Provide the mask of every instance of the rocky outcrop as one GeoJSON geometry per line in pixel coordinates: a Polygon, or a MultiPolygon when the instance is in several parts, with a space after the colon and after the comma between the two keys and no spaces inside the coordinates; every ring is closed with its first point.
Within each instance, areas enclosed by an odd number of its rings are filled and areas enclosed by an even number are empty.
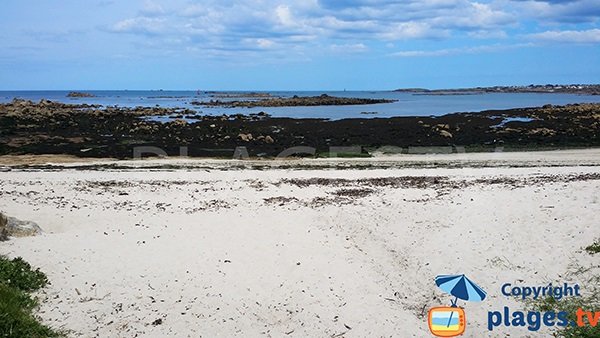
{"type": "Polygon", "coordinates": [[[447,124],[439,124],[437,125],[432,129],[440,135],[446,138],[451,138],[453,137],[452,133],[449,132],[450,126],[447,124]]]}
{"type": "Polygon", "coordinates": [[[0,214],[0,241],[6,241],[10,237],[24,237],[33,236],[38,234],[42,232],[42,230],[37,223],[29,221],[23,221],[13,217],[9,217],[1,213],[0,214]]]}
{"type": "Polygon", "coordinates": [[[341,105],[360,105],[386,103],[394,102],[396,100],[381,99],[359,98],[337,97],[324,94],[319,96],[305,97],[294,96],[287,98],[274,98],[259,100],[251,100],[229,101],[213,100],[201,102],[195,101],[190,103],[194,105],[205,106],[240,107],[281,107],[304,106],[318,106],[341,105]]]}
{"type": "Polygon", "coordinates": [[[4,241],[8,240],[9,235],[6,229],[7,222],[7,218],[1,213],[0,214],[0,241],[4,241]]]}
{"type": "Polygon", "coordinates": [[[499,144],[508,149],[512,147],[522,149],[585,147],[600,147],[600,104],[579,104],[485,111],[477,113],[459,113],[435,116],[376,118],[359,118],[332,120],[322,119],[273,117],[264,112],[253,114],[217,115],[201,114],[195,111],[181,108],[137,107],[100,107],[83,104],[67,104],[42,100],[38,102],[15,100],[8,103],[0,103],[0,155],[41,154],[67,154],[82,157],[132,158],[136,147],[158,147],[170,156],[180,156],[182,146],[188,147],[187,155],[193,157],[232,157],[237,146],[246,146],[249,156],[274,157],[289,148],[303,146],[316,148],[316,153],[327,153],[331,147],[361,147],[375,149],[386,146],[406,148],[413,146],[448,146],[457,145],[478,150],[493,149],[499,144]]]}
{"type": "Polygon", "coordinates": [[[220,98],[266,98],[271,97],[273,96],[269,93],[261,92],[242,92],[236,93],[221,92],[217,93],[213,93],[212,92],[211,97],[220,98]]]}
{"type": "Polygon", "coordinates": [[[67,94],[67,97],[76,98],[84,98],[95,97],[95,95],[90,93],[80,92],[71,92],[67,94]]]}
{"type": "Polygon", "coordinates": [[[238,139],[242,140],[240,141],[248,142],[253,140],[253,135],[250,133],[247,134],[241,133],[239,134],[238,135],[238,139]]]}

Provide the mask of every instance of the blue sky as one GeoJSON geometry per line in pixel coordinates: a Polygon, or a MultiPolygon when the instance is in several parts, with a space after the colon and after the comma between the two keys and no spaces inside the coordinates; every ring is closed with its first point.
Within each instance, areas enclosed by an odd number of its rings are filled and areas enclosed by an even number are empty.
{"type": "Polygon", "coordinates": [[[113,0],[4,0],[0,17],[0,90],[55,89],[145,89],[260,90],[355,90],[415,87],[440,88],[541,83],[598,83],[600,78],[600,0],[559,1],[499,0],[391,0],[209,0],[205,1],[113,0]]]}

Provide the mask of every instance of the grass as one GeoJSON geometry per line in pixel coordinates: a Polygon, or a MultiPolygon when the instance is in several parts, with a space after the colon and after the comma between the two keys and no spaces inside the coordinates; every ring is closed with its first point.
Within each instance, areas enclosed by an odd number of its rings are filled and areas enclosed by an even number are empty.
{"type": "MultiPolygon", "coordinates": [[[[548,297],[528,302],[528,306],[536,311],[545,312],[552,311],[556,313],[563,311],[568,313],[568,321],[576,321],[576,311],[580,308],[586,311],[591,311],[595,312],[600,311],[600,276],[593,275],[588,281],[589,287],[587,294],[577,297],[568,297],[558,300],[552,297],[548,297]]],[[[558,338],[600,338],[600,324],[594,327],[587,325],[582,327],[576,326],[568,326],[560,329],[554,332],[554,336],[558,338]]],[[[591,255],[600,252],[600,238],[584,249],[591,255]]],[[[588,324],[588,320],[584,320],[588,324]]]]}
{"type": "Polygon", "coordinates": [[[595,255],[594,254],[600,253],[600,239],[597,239],[596,241],[584,249],[591,255],[595,255]]]}
{"type": "Polygon", "coordinates": [[[4,257],[0,257],[0,283],[5,284],[10,287],[18,289],[22,291],[29,292],[37,290],[44,287],[48,282],[46,275],[38,269],[33,269],[30,264],[24,261],[21,257],[10,260],[4,257]]]}
{"type": "MultiPolygon", "coordinates": [[[[583,297],[568,297],[558,301],[552,297],[545,298],[531,302],[529,305],[534,311],[547,312],[551,311],[557,313],[563,311],[568,313],[568,321],[574,321],[577,319],[576,312],[580,307],[585,311],[596,311],[600,310],[598,298],[600,295],[596,291],[594,295],[583,297]]],[[[594,327],[587,325],[582,327],[576,326],[568,326],[560,329],[554,332],[554,337],[561,338],[600,338],[600,324],[594,327]]],[[[587,319],[585,324],[589,324],[587,319]]]]}
{"type": "Polygon", "coordinates": [[[50,328],[40,323],[33,315],[33,311],[38,305],[37,300],[28,294],[45,286],[48,282],[46,275],[38,269],[34,269],[25,261],[21,258],[9,259],[0,255],[0,337],[12,338],[25,337],[39,338],[46,337],[61,337],[62,335],[54,331],[50,328]]]}

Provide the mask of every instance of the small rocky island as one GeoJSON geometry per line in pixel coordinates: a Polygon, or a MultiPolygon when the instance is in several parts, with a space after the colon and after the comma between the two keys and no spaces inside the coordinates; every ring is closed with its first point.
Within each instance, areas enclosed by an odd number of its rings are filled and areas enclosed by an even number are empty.
{"type": "Polygon", "coordinates": [[[210,92],[210,96],[212,97],[219,98],[269,98],[273,97],[270,93],[264,92],[210,92]]]}
{"type": "Polygon", "coordinates": [[[245,100],[223,101],[219,100],[201,101],[194,101],[190,103],[199,106],[214,107],[216,106],[238,108],[243,107],[249,108],[256,107],[282,107],[305,106],[320,106],[343,105],[363,105],[395,102],[395,100],[383,99],[357,98],[337,97],[324,94],[318,96],[309,96],[303,97],[295,96],[291,97],[260,99],[262,100],[245,100]]]}
{"type": "Polygon", "coordinates": [[[85,98],[96,97],[94,94],[82,92],[69,92],[67,95],[67,97],[74,98],[85,98]]]}

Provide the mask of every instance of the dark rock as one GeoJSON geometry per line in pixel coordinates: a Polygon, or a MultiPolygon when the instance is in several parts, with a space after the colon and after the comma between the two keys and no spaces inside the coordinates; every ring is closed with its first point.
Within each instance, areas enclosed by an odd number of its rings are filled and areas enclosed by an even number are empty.
{"type": "Polygon", "coordinates": [[[229,101],[212,100],[204,102],[194,101],[190,103],[194,105],[211,106],[238,107],[279,107],[302,106],[318,106],[341,105],[360,105],[386,103],[394,102],[396,100],[382,99],[356,98],[336,97],[323,94],[319,96],[309,97],[302,97],[294,96],[290,98],[271,98],[259,100],[229,101]]]}
{"type": "Polygon", "coordinates": [[[232,157],[237,146],[245,146],[249,156],[275,157],[286,149],[297,147],[314,148],[318,154],[330,152],[330,147],[348,147],[359,146],[369,153],[384,153],[390,149],[400,152],[414,146],[427,147],[447,147],[460,146],[465,150],[490,151],[500,144],[508,149],[525,149],[583,147],[600,147],[600,104],[587,103],[559,106],[485,111],[477,113],[457,113],[434,117],[357,118],[334,120],[307,118],[276,118],[256,114],[252,116],[241,115],[203,116],[193,123],[175,119],[165,123],[141,119],[147,116],[194,115],[191,111],[179,108],[159,108],[139,107],[133,108],[111,107],[100,108],[83,104],[65,104],[46,100],[36,103],[25,100],[15,100],[0,105],[0,155],[39,154],[65,154],[83,157],[98,157],[131,158],[136,147],[152,147],[161,149],[169,156],[179,156],[181,147],[187,145],[190,157],[232,157]],[[510,121],[499,127],[500,121],[511,118],[530,118],[530,122],[510,121]]]}
{"type": "Polygon", "coordinates": [[[85,98],[94,97],[96,96],[90,93],[80,92],[69,92],[67,95],[67,97],[76,98],[85,98]]]}

